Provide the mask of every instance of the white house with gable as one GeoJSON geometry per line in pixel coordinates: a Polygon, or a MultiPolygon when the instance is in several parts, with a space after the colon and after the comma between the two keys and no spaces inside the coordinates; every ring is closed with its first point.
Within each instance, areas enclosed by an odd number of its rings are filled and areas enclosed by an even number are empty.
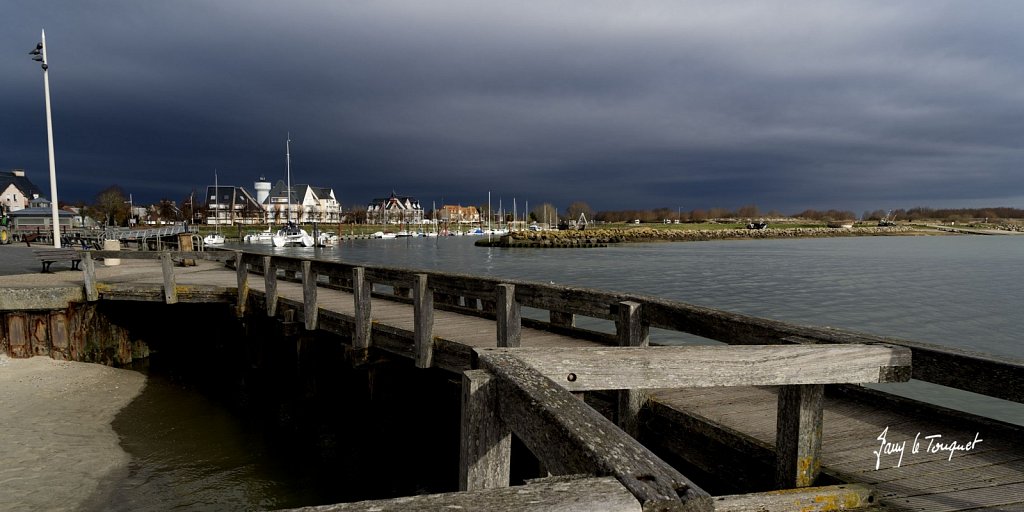
{"type": "Polygon", "coordinates": [[[325,187],[316,187],[306,184],[292,184],[289,198],[289,190],[284,181],[278,181],[269,191],[262,204],[266,211],[267,221],[273,224],[283,224],[289,221],[300,223],[338,223],[341,219],[341,207],[336,198],[333,189],[325,187]]]}

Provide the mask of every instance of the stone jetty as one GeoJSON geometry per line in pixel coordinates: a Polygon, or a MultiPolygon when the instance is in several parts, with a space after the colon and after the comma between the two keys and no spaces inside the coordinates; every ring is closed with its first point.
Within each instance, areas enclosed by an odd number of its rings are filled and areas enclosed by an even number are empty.
{"type": "Polygon", "coordinates": [[[751,229],[717,229],[697,230],[641,228],[626,228],[550,231],[526,231],[516,232],[491,240],[480,240],[475,243],[479,246],[546,248],[600,247],[616,243],[643,242],[703,241],[714,240],[739,239],[801,238],[810,237],[861,236],[876,236],[908,234],[921,230],[908,226],[894,226],[880,227],[867,227],[840,228],[810,227],[751,229]]]}

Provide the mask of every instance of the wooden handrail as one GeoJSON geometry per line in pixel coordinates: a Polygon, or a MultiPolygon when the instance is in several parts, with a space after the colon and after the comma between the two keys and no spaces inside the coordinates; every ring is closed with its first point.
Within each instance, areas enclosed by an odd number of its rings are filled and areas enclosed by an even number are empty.
{"type": "Polygon", "coordinates": [[[910,380],[911,354],[909,348],[872,345],[786,345],[700,346],[646,347],[596,347],[495,349],[476,349],[481,353],[510,353],[569,391],[746,386],[801,385],[847,383],[853,384],[899,382],[910,380]]]}
{"type": "MultiPolygon", "coordinates": [[[[823,384],[854,384],[908,381],[912,357],[908,348],[867,345],[795,345],[790,346],[700,346],[660,347],[476,349],[481,367],[496,375],[512,378],[527,371],[516,365],[527,365],[531,371],[569,392],[600,390],[629,390],[731,386],[782,386],[778,400],[776,446],[778,455],[777,482],[780,488],[812,486],[820,471],[821,438],[823,429],[823,384]],[[509,375],[504,374],[507,368],[517,369],[509,375]]],[[[549,393],[531,397],[536,403],[551,397],[549,393]]],[[[503,391],[500,400],[509,392],[503,391]]]]}

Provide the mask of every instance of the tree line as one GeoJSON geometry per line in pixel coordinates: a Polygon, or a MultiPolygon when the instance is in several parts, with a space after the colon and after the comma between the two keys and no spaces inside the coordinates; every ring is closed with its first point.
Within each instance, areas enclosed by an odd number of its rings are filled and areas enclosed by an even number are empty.
{"type": "Polygon", "coordinates": [[[779,218],[787,217],[819,221],[850,220],[877,221],[885,219],[892,220],[915,221],[927,220],[964,222],[978,220],[1024,219],[1024,209],[1004,207],[945,209],[922,207],[903,209],[864,211],[859,217],[854,211],[834,209],[824,210],[808,209],[788,215],[775,210],[763,212],[755,205],[747,205],[736,209],[718,208],[684,210],[678,209],[664,208],[605,211],[593,212],[586,203],[576,202],[566,211],[569,218],[576,218],[579,211],[587,211],[588,218],[598,221],[609,222],[632,222],[638,219],[642,222],[662,222],[667,219],[683,222],[702,222],[713,219],[731,218],[738,219],[779,218]],[[568,214],[571,210],[576,215],[568,214]]]}
{"type": "Polygon", "coordinates": [[[194,217],[193,200],[191,196],[184,199],[180,204],[172,200],[165,198],[153,205],[138,205],[132,204],[127,194],[119,186],[114,185],[100,191],[92,204],[81,202],[73,204],[83,215],[93,219],[105,226],[125,226],[130,224],[129,220],[132,216],[131,210],[133,206],[146,208],[142,218],[136,218],[138,222],[155,221],[170,223],[184,221],[192,221],[194,217]]]}

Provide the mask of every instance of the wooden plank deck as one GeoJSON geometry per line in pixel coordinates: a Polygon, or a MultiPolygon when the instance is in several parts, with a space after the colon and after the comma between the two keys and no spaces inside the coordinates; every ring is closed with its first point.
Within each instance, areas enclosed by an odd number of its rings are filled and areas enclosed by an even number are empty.
{"type": "MultiPolygon", "coordinates": [[[[824,412],[822,465],[827,472],[846,481],[868,484],[876,487],[883,504],[899,509],[937,511],[975,510],[981,508],[1004,510],[1006,506],[1024,504],[1024,439],[1008,436],[979,425],[977,429],[918,417],[883,403],[870,404],[840,397],[827,397],[824,412]],[[942,441],[972,442],[977,434],[983,440],[971,451],[957,451],[949,459],[949,452],[928,453],[928,436],[939,434],[942,441]],[[887,427],[886,438],[891,442],[907,442],[901,463],[898,453],[876,457],[882,441],[877,439],[887,427]],[[918,437],[919,451],[912,454],[914,438],[918,437]]],[[[773,388],[722,388],[661,390],[653,394],[654,400],[678,411],[725,426],[748,435],[768,448],[774,444],[777,395],[773,388]]]]}
{"type": "MultiPolygon", "coordinates": [[[[875,485],[883,508],[894,510],[950,511],[969,510],[1024,510],[1024,440],[1000,429],[990,430],[986,424],[965,424],[924,416],[902,409],[898,402],[868,402],[844,397],[828,396],[825,400],[822,463],[825,473],[848,482],[875,485]],[[976,436],[981,440],[968,451],[926,453],[930,435],[941,435],[942,442],[955,441],[962,445],[975,440],[976,436]],[[893,443],[907,442],[901,463],[898,454],[875,455],[882,442],[878,439],[887,427],[886,438],[893,443]],[[915,436],[919,445],[917,453],[912,453],[915,436]]],[[[653,403],[695,420],[719,425],[770,451],[775,444],[777,391],[773,388],[734,387],[730,388],[666,389],[651,393],[653,403]]],[[[466,347],[496,347],[496,321],[447,311],[435,310],[433,336],[466,347]]],[[[411,341],[414,327],[413,305],[374,297],[371,304],[375,331],[405,332],[411,341]]],[[[224,288],[223,294],[233,293],[237,283],[236,271],[219,265],[176,274],[176,285],[224,288]]],[[[316,291],[321,319],[333,316],[351,321],[354,317],[353,296],[347,292],[321,287],[316,291]]],[[[161,281],[159,262],[154,262],[151,273],[137,270],[121,278],[102,279],[104,300],[118,300],[117,284],[131,284],[135,290],[153,285],[158,296],[161,281]]],[[[522,347],[588,347],[596,343],[523,326],[522,347]]],[[[301,308],[303,301],[303,284],[279,280],[276,288],[282,303],[301,308]]],[[[264,279],[249,277],[250,293],[264,297],[264,279]]],[[[449,363],[449,369],[456,370],[469,361],[449,363]]],[[[410,345],[402,354],[414,357],[415,350],[410,345]]]]}

